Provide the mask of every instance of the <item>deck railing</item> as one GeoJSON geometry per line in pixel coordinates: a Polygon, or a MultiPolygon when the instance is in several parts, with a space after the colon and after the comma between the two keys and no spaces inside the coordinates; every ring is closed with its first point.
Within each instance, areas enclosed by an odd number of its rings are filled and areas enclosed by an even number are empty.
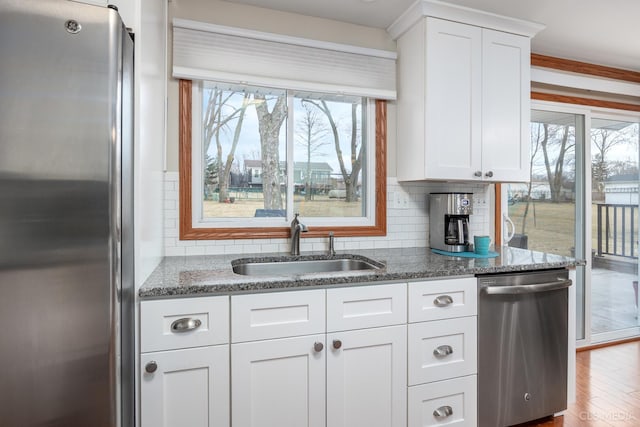
{"type": "Polygon", "coordinates": [[[597,256],[610,255],[631,258],[638,258],[638,253],[637,243],[638,237],[638,205],[614,204],[597,204],[597,256]]]}

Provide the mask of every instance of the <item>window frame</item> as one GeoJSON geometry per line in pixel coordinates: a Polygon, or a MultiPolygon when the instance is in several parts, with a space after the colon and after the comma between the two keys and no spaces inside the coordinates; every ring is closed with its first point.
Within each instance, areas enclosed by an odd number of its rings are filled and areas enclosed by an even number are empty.
{"type": "MultiPolygon", "coordinates": [[[[193,120],[193,81],[180,79],[179,84],[179,240],[209,240],[288,238],[290,233],[290,226],[258,226],[242,227],[239,220],[239,227],[204,227],[199,224],[194,224],[193,196],[193,143],[192,138],[194,125],[193,120]]],[[[373,206],[374,223],[370,225],[350,225],[346,226],[330,225],[312,226],[303,237],[324,237],[331,231],[338,237],[373,236],[386,236],[386,163],[387,115],[386,100],[375,100],[375,137],[368,140],[375,141],[375,170],[373,174],[375,182],[373,183],[375,198],[373,206]]]]}

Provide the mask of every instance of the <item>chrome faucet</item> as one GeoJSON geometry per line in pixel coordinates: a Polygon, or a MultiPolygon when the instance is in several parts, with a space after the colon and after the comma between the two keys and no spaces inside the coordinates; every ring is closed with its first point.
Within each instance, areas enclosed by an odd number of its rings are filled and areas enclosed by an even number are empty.
{"type": "Polygon", "coordinates": [[[329,232],[329,242],[328,255],[333,256],[337,255],[336,254],[335,247],[335,241],[334,232],[329,232]]]}
{"type": "Polygon", "coordinates": [[[295,216],[291,223],[291,252],[290,250],[291,255],[300,255],[300,232],[307,232],[308,230],[307,226],[301,223],[298,219],[299,213],[295,213],[295,216]]]}

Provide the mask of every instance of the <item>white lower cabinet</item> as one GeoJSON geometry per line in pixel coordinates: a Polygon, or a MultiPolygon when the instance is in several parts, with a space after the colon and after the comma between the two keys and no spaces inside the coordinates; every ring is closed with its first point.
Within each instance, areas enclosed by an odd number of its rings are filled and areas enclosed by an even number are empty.
{"type": "Polygon", "coordinates": [[[406,427],[407,359],[406,352],[407,344],[406,283],[391,285],[365,286],[323,290],[323,299],[319,300],[317,290],[268,294],[266,299],[251,295],[232,296],[231,393],[233,427],[406,427]],[[261,329],[272,339],[276,333],[283,334],[282,338],[243,342],[239,341],[253,338],[257,335],[242,332],[249,329],[243,325],[253,325],[261,329]],[[312,307],[321,307],[323,331],[318,335],[318,310],[312,307]],[[327,335],[326,324],[331,331],[327,335]]]}
{"type": "Polygon", "coordinates": [[[332,333],[327,335],[327,427],[389,427],[406,426],[406,325],[332,333]]]}
{"type": "Polygon", "coordinates": [[[153,301],[143,301],[141,307],[141,396],[141,427],[419,427],[437,425],[476,427],[476,391],[477,353],[475,279],[454,279],[256,294],[153,301]]]}
{"type": "Polygon", "coordinates": [[[231,348],[232,360],[232,418],[234,427],[325,427],[325,364],[324,335],[316,335],[232,344],[231,348]]]}
{"type": "Polygon", "coordinates": [[[142,354],[141,359],[142,378],[141,385],[141,427],[230,427],[229,416],[229,345],[219,345],[206,347],[148,353],[142,354]]]}
{"type": "Polygon", "coordinates": [[[477,427],[477,279],[473,278],[455,278],[449,279],[410,283],[408,302],[409,307],[408,344],[408,427],[442,426],[477,427]]]}
{"type": "Polygon", "coordinates": [[[463,377],[409,387],[408,396],[408,427],[446,426],[471,427],[477,427],[477,375],[471,375],[463,377]]]}
{"type": "Polygon", "coordinates": [[[141,356],[140,407],[141,427],[230,427],[229,390],[230,385],[229,360],[229,296],[224,296],[185,298],[145,301],[141,302],[141,356]]]}

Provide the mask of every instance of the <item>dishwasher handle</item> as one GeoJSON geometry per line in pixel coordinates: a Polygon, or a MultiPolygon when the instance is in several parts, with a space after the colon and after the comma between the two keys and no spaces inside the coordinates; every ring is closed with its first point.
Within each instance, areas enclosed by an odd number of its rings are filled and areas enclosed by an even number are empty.
{"type": "Polygon", "coordinates": [[[540,292],[544,292],[562,289],[570,287],[573,282],[569,279],[562,279],[557,281],[545,283],[539,283],[527,285],[486,286],[480,289],[488,295],[507,295],[524,294],[540,292]]]}

